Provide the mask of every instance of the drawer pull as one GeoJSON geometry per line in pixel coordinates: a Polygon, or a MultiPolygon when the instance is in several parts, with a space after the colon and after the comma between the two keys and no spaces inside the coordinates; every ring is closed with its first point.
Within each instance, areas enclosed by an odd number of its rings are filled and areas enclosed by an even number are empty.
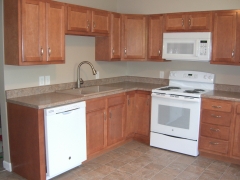
{"type": "Polygon", "coordinates": [[[221,118],[221,116],[217,115],[211,114],[212,117],[217,118],[221,118]]]}
{"type": "Polygon", "coordinates": [[[219,143],[217,142],[208,142],[212,145],[219,145],[219,143]]]}
{"type": "Polygon", "coordinates": [[[222,108],[222,106],[217,106],[213,105],[212,107],[218,109],[222,108]]]}
{"type": "Polygon", "coordinates": [[[219,132],[220,130],[219,129],[211,128],[209,129],[212,131],[219,132]]]}

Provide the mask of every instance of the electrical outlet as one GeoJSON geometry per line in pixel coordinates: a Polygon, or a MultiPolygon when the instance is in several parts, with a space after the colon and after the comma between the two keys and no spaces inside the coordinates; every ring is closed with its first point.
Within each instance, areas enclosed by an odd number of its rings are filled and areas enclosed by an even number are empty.
{"type": "Polygon", "coordinates": [[[164,78],[164,71],[160,71],[160,78],[164,78]]]}
{"type": "Polygon", "coordinates": [[[39,86],[43,86],[44,84],[44,76],[39,76],[39,86]]]}
{"type": "Polygon", "coordinates": [[[50,76],[45,76],[45,85],[50,85],[50,76]]]}
{"type": "Polygon", "coordinates": [[[100,74],[98,70],[96,76],[95,74],[97,80],[98,78],[99,80],[100,74]]]}

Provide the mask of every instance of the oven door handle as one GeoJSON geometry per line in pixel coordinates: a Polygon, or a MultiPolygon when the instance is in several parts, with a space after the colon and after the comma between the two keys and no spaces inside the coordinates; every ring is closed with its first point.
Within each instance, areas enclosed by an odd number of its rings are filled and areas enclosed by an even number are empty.
{"type": "Polygon", "coordinates": [[[159,98],[170,99],[184,101],[196,102],[200,102],[201,100],[201,98],[197,98],[195,97],[192,99],[188,98],[184,98],[183,96],[179,98],[169,96],[165,96],[159,95],[152,93],[151,97],[152,96],[154,98],[159,98]]]}

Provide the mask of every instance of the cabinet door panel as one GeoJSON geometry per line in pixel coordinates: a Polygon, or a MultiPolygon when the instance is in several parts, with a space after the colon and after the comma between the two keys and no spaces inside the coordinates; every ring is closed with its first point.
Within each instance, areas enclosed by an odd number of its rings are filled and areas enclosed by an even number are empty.
{"type": "Polygon", "coordinates": [[[87,154],[89,155],[93,153],[97,152],[103,149],[104,149],[105,145],[104,129],[105,111],[106,110],[100,110],[98,111],[97,111],[89,113],[86,114],[87,138],[87,154]]]}
{"type": "Polygon", "coordinates": [[[38,63],[44,60],[46,56],[45,39],[45,3],[35,0],[23,0],[22,3],[22,47],[22,61],[27,62],[34,62],[38,63]]]}
{"type": "Polygon", "coordinates": [[[145,59],[146,57],[146,18],[145,16],[133,15],[125,15],[124,18],[124,42],[124,46],[123,50],[124,55],[124,59],[145,59]]]}
{"type": "Polygon", "coordinates": [[[108,125],[107,142],[108,146],[118,142],[119,141],[123,139],[123,128],[125,116],[124,112],[124,105],[122,104],[120,105],[114,106],[109,108],[108,119],[108,125]]]}
{"type": "Polygon", "coordinates": [[[92,32],[107,34],[109,33],[109,26],[110,16],[109,12],[99,11],[94,10],[93,12],[92,10],[92,32]]]}
{"type": "Polygon", "coordinates": [[[186,20],[188,24],[188,29],[193,30],[200,30],[211,31],[211,24],[212,22],[211,13],[193,13],[189,15],[188,15],[186,20]]]}
{"type": "Polygon", "coordinates": [[[136,97],[135,101],[136,107],[136,113],[135,111],[136,118],[136,122],[135,127],[136,125],[136,131],[134,131],[138,134],[144,135],[145,136],[149,136],[150,130],[150,95],[137,93],[135,97],[136,97]]]}
{"type": "Polygon", "coordinates": [[[237,16],[237,12],[216,12],[218,13],[214,13],[214,21],[213,42],[213,62],[226,62],[224,63],[231,62],[229,63],[234,62],[236,61],[235,57],[236,47],[236,26],[237,20],[236,22],[237,16]]]}
{"type": "Polygon", "coordinates": [[[55,2],[51,2],[46,4],[46,14],[47,34],[47,61],[63,61],[64,63],[65,55],[65,36],[64,25],[65,27],[64,20],[64,4],[55,2]]]}
{"type": "Polygon", "coordinates": [[[89,9],[77,6],[73,6],[69,5],[67,8],[67,31],[75,31],[84,32],[88,32],[90,31],[91,17],[91,13],[89,9]]]}
{"type": "Polygon", "coordinates": [[[125,132],[125,137],[127,137],[127,138],[132,136],[134,132],[135,118],[135,92],[132,92],[127,94],[127,100],[126,104],[127,108],[126,107],[127,111],[126,120],[124,134],[125,132]]]}
{"type": "Polygon", "coordinates": [[[149,19],[149,41],[148,46],[149,44],[148,51],[149,53],[148,58],[153,60],[157,60],[162,59],[162,47],[163,33],[162,29],[163,23],[163,16],[150,16],[149,19]]]}
{"type": "Polygon", "coordinates": [[[187,26],[187,23],[189,22],[185,22],[185,15],[181,13],[177,13],[175,14],[169,14],[165,15],[165,30],[168,31],[180,31],[184,30],[187,26]]]}
{"type": "Polygon", "coordinates": [[[233,148],[232,152],[233,156],[235,156],[239,158],[240,158],[240,115],[237,115],[236,118],[235,126],[234,137],[233,144],[233,148]]]}

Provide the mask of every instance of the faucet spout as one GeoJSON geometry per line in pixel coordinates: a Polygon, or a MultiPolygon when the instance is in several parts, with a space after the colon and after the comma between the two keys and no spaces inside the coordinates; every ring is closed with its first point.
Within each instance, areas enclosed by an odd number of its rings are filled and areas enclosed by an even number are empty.
{"type": "Polygon", "coordinates": [[[78,66],[77,71],[77,88],[80,88],[81,86],[82,83],[83,85],[83,81],[81,77],[80,79],[80,68],[83,64],[87,64],[90,65],[90,66],[92,70],[93,75],[96,75],[97,73],[96,69],[94,67],[91,63],[87,61],[85,61],[81,62],[78,66]]]}

